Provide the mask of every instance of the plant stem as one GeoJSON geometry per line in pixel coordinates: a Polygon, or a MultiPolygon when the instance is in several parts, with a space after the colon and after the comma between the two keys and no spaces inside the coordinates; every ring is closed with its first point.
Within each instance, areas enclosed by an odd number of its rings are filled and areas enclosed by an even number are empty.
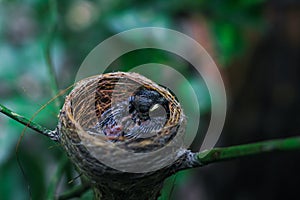
{"type": "Polygon", "coordinates": [[[65,171],[65,169],[69,161],[69,159],[63,155],[60,161],[59,162],[58,166],[56,170],[56,171],[52,177],[51,181],[49,185],[47,194],[46,198],[47,200],[51,200],[55,199],[57,186],[58,186],[59,182],[62,178],[65,171]]]}
{"type": "Polygon", "coordinates": [[[66,200],[70,199],[78,197],[76,198],[79,198],[80,197],[91,188],[91,186],[87,184],[82,184],[78,186],[77,186],[66,192],[57,198],[60,200],[66,200]]]}
{"type": "MultiPolygon", "coordinates": [[[[283,139],[278,139],[260,142],[240,145],[220,148],[214,148],[210,150],[207,150],[200,152],[193,153],[193,159],[188,161],[191,165],[180,168],[180,170],[190,168],[200,167],[208,164],[222,161],[240,158],[252,155],[262,154],[263,153],[283,151],[300,150],[300,136],[283,139]]],[[[12,111],[4,106],[0,104],[0,112],[6,115],[20,123],[36,131],[41,134],[53,139],[53,131],[50,130],[12,111]]]]}
{"type": "Polygon", "coordinates": [[[26,126],[27,126],[33,130],[34,130],[41,134],[51,138],[51,140],[54,134],[53,131],[50,130],[28,119],[23,116],[20,115],[12,111],[6,107],[0,104],[0,112],[4,114],[18,122],[26,126]]]}
{"type": "Polygon", "coordinates": [[[234,159],[243,157],[247,156],[271,152],[288,151],[293,150],[300,150],[300,137],[292,137],[290,138],[282,139],[278,139],[260,142],[247,144],[228,147],[219,148],[215,148],[210,150],[206,150],[201,152],[194,153],[194,162],[192,167],[198,167],[206,165],[210,163],[213,163],[221,161],[234,159]]]}
{"type": "MultiPolygon", "coordinates": [[[[54,95],[58,94],[59,89],[57,80],[54,67],[54,64],[51,58],[51,45],[53,42],[54,37],[57,26],[57,4],[56,0],[49,0],[50,11],[51,16],[49,26],[49,30],[48,35],[46,39],[45,50],[45,58],[46,64],[49,74],[50,81],[50,85],[52,92],[53,97],[54,95]]],[[[61,99],[58,97],[59,98],[55,99],[55,104],[57,108],[57,110],[59,110],[61,105],[61,99]]]]}

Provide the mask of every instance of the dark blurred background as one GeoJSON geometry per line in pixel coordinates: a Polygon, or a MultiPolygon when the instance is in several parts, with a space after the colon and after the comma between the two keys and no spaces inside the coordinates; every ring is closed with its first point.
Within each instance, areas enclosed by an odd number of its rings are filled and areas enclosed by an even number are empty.
{"type": "MultiPolygon", "coordinates": [[[[228,146],[270,139],[299,135],[300,89],[300,2],[296,0],[229,0],[225,1],[219,0],[203,1],[205,0],[169,1],[157,0],[134,1],[109,0],[95,1],[82,0],[68,1],[59,1],[57,13],[50,9],[53,1],[34,0],[16,1],[0,0],[0,103],[29,118],[46,102],[52,97],[49,74],[46,67],[44,51],[50,40],[51,54],[55,68],[60,89],[62,89],[73,83],[77,70],[85,57],[96,45],[110,36],[125,30],[138,27],[153,26],[170,28],[186,34],[194,38],[207,50],[219,67],[225,82],[228,99],[228,112],[224,129],[217,146],[228,146]],[[50,26],[56,21],[56,30],[51,41],[50,26]]],[[[199,169],[190,170],[178,174],[167,182],[161,199],[210,200],[228,199],[232,200],[289,199],[299,199],[300,161],[299,151],[263,155],[215,164],[199,169]]],[[[51,179],[64,156],[60,148],[46,138],[28,130],[18,149],[18,153],[25,173],[24,177],[16,160],[15,147],[24,127],[0,114],[0,199],[29,199],[28,184],[31,189],[32,199],[44,199],[51,183],[51,179]]],[[[201,113],[201,131],[205,131],[209,118],[210,105],[205,87],[191,75],[189,65],[175,56],[165,52],[149,50],[128,53],[113,64],[124,67],[117,69],[126,71],[132,67],[145,63],[154,62],[177,66],[184,66],[183,71],[198,91],[201,113]]],[[[34,120],[54,130],[57,123],[57,112],[54,104],[49,104],[34,120]]],[[[65,183],[77,175],[73,168],[69,166],[57,192],[60,193],[78,183],[79,179],[71,184],[65,183]]],[[[85,195],[80,199],[89,199],[91,196],[85,195]]],[[[197,150],[198,146],[194,144],[191,149],[197,150]]]]}

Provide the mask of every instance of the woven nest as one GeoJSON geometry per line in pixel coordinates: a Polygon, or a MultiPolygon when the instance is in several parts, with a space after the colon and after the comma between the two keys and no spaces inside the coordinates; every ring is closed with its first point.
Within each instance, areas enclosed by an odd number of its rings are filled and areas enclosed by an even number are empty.
{"type": "Polygon", "coordinates": [[[153,171],[163,168],[173,163],[180,154],[183,141],[183,136],[186,120],[181,107],[175,96],[167,89],[136,73],[130,73],[116,72],[90,77],[78,82],[66,99],[60,114],[60,122],[58,127],[59,139],[63,146],[80,170],[97,182],[97,176],[109,172],[116,173],[116,171],[136,172],[141,173],[153,171]]]}

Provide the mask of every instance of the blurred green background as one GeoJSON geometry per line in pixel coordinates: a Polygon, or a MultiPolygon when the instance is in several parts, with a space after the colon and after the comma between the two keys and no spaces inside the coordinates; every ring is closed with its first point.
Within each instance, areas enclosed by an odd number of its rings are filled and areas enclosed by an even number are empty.
{"type": "MultiPolygon", "coordinates": [[[[186,34],[198,41],[211,55],[221,71],[227,90],[229,109],[225,128],[217,146],[226,146],[274,138],[291,136],[299,134],[299,98],[300,71],[299,64],[300,12],[298,0],[276,0],[272,1],[260,0],[191,0],[183,1],[169,0],[135,1],[107,0],[95,1],[87,0],[57,1],[57,13],[52,9],[53,1],[35,0],[0,0],[0,103],[29,118],[45,103],[53,96],[50,85],[50,76],[46,66],[45,49],[50,43],[51,55],[60,90],[73,83],[77,71],[87,54],[98,44],[110,36],[131,28],[153,26],[170,28],[186,34]],[[55,25],[55,30],[53,36],[51,31],[55,25]]],[[[297,193],[300,163],[299,155],[295,153],[275,154],[217,164],[203,168],[181,173],[170,179],[166,185],[162,199],[208,200],[215,199],[293,199],[297,193]]],[[[16,146],[23,129],[21,125],[5,116],[0,114],[0,199],[41,199],[45,199],[52,185],[53,177],[58,167],[63,166],[65,156],[60,147],[28,129],[18,149],[18,156],[24,171],[24,176],[16,160],[16,146]],[[30,185],[31,195],[28,190],[30,185]]],[[[209,97],[205,86],[198,76],[194,76],[188,63],[174,55],[161,51],[148,49],[129,53],[112,64],[112,68],[117,65],[120,70],[127,71],[132,67],[151,62],[155,62],[179,67],[197,92],[201,113],[200,136],[206,129],[209,121],[210,111],[209,97]]],[[[58,112],[53,102],[40,112],[34,120],[51,129],[56,127],[58,112]]],[[[68,163],[55,192],[59,195],[76,184],[81,184],[77,178],[73,183],[67,184],[77,175],[73,167],[68,163]]],[[[80,199],[91,199],[91,194],[87,193],[80,199]]],[[[196,142],[190,149],[197,150],[200,145],[196,142]]],[[[180,90],[187,91],[183,84],[180,90]]]]}

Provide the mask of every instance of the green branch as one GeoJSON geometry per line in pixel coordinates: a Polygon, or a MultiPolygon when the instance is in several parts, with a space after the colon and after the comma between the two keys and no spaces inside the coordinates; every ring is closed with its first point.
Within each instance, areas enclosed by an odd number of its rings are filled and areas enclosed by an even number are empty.
{"type": "MultiPolygon", "coordinates": [[[[50,19],[48,36],[46,38],[45,50],[44,52],[46,64],[49,74],[50,81],[50,85],[52,92],[52,94],[53,96],[59,93],[58,81],[57,80],[54,67],[54,64],[51,58],[51,45],[53,42],[55,34],[57,27],[57,4],[56,0],[49,0],[49,5],[51,14],[50,19]]],[[[55,104],[58,110],[59,110],[61,105],[61,100],[59,96],[56,100],[55,98],[55,104]]]]}
{"type": "Polygon", "coordinates": [[[227,160],[235,159],[247,156],[254,155],[271,152],[287,151],[294,150],[300,150],[300,137],[292,137],[290,138],[282,139],[278,139],[260,142],[247,144],[228,147],[219,148],[215,148],[210,150],[206,150],[202,152],[194,153],[194,162],[192,167],[198,167],[217,162],[227,160]]]}
{"type": "Polygon", "coordinates": [[[52,140],[56,140],[55,134],[54,131],[52,131],[26,118],[25,117],[18,114],[12,111],[4,106],[0,104],[0,112],[4,114],[18,122],[36,131],[41,134],[51,138],[52,140]]]}
{"type": "Polygon", "coordinates": [[[59,200],[66,200],[74,198],[77,198],[75,197],[79,198],[80,197],[92,187],[88,184],[84,183],[80,185],[75,187],[61,195],[61,196],[58,197],[59,200]]]}
{"type": "MultiPolygon", "coordinates": [[[[256,155],[264,153],[273,152],[283,151],[300,150],[300,136],[294,137],[283,139],[278,139],[260,142],[248,144],[227,147],[219,148],[214,148],[210,150],[207,150],[200,152],[193,153],[193,159],[189,160],[190,164],[183,166],[180,170],[188,168],[193,168],[203,166],[212,163],[228,160],[240,158],[252,155],[256,155]]],[[[0,104],[0,112],[6,115],[20,123],[36,131],[41,134],[51,138],[53,140],[57,140],[55,132],[48,129],[12,111],[4,106],[0,104]]]]}
{"type": "Polygon", "coordinates": [[[59,162],[58,166],[56,170],[56,171],[52,177],[52,178],[49,185],[48,190],[46,197],[47,200],[51,200],[55,199],[57,187],[64,174],[66,168],[69,161],[70,160],[66,158],[68,157],[63,156],[59,162]]]}

